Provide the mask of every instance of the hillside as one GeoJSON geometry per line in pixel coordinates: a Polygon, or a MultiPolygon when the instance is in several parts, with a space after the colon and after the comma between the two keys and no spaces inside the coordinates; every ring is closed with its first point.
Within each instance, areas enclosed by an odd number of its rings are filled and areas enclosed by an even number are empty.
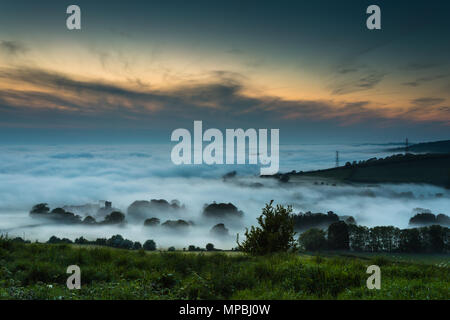
{"type": "MultiPolygon", "coordinates": [[[[423,143],[420,143],[414,144],[408,147],[408,152],[419,153],[450,153],[450,140],[445,140],[441,141],[423,143]]],[[[387,149],[389,150],[387,151],[400,152],[404,151],[404,147],[398,147],[396,148],[387,149]]]]}
{"type": "Polygon", "coordinates": [[[348,164],[340,167],[314,171],[306,172],[292,172],[285,174],[278,174],[277,177],[283,180],[287,178],[296,180],[309,177],[318,178],[323,178],[341,181],[373,183],[424,183],[447,187],[450,187],[450,154],[419,154],[421,155],[408,154],[404,155],[400,154],[382,159],[373,158],[359,163],[348,164]]]}

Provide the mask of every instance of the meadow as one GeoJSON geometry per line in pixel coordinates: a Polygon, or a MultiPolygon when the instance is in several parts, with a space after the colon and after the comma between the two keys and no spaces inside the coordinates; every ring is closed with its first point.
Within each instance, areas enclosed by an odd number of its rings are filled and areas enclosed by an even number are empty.
{"type": "Polygon", "coordinates": [[[255,256],[237,252],[179,252],[127,250],[103,247],[61,244],[21,243],[2,238],[0,242],[0,299],[449,299],[449,255],[416,255],[385,254],[381,255],[352,255],[336,252],[329,252],[318,254],[294,253],[283,253],[255,256]],[[366,268],[373,263],[381,267],[381,290],[369,290],[366,286],[366,268]],[[66,289],[67,267],[74,264],[81,267],[81,290],[66,289]]]}

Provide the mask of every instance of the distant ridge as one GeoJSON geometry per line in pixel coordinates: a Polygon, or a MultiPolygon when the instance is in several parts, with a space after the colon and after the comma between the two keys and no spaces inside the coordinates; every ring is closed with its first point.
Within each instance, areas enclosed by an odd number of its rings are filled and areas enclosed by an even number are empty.
{"type": "Polygon", "coordinates": [[[410,153],[406,154],[399,154],[380,159],[374,158],[356,163],[347,162],[345,166],[327,169],[304,172],[298,172],[294,171],[287,173],[272,176],[283,182],[297,182],[308,179],[328,179],[337,181],[348,182],[375,183],[420,183],[437,185],[443,187],[450,188],[450,154],[413,154],[410,153]]]}
{"type": "MultiPolygon", "coordinates": [[[[443,140],[441,141],[429,142],[413,144],[408,147],[408,152],[421,153],[450,153],[450,140],[443,140]]],[[[398,147],[394,148],[388,149],[388,151],[398,152],[399,151],[404,151],[406,147],[398,147]]]]}

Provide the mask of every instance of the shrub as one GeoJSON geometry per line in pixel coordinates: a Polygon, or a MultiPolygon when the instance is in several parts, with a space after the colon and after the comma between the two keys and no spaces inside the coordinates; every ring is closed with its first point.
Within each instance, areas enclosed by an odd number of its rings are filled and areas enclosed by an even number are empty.
{"type": "Polygon", "coordinates": [[[206,250],[209,251],[214,251],[215,249],[213,244],[212,243],[208,243],[206,246],[206,250]]]}

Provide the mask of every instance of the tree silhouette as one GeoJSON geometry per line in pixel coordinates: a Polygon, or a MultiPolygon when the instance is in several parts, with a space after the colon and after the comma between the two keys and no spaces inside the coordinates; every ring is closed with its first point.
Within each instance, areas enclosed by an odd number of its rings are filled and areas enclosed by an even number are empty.
{"type": "Polygon", "coordinates": [[[263,209],[262,215],[257,218],[258,223],[261,227],[256,227],[252,226],[250,230],[246,229],[245,235],[246,237],[245,241],[241,244],[237,238],[238,247],[241,251],[256,255],[262,255],[275,252],[284,252],[297,249],[294,238],[295,234],[294,229],[294,222],[292,214],[292,207],[286,207],[279,205],[275,207],[272,206],[273,200],[263,209]]]}

